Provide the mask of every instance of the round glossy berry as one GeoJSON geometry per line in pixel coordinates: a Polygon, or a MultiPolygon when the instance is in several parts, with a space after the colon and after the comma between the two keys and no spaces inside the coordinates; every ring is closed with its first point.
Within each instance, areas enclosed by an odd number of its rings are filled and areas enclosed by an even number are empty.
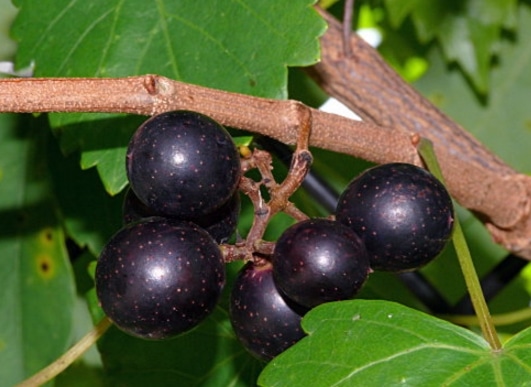
{"type": "MultiPolygon", "coordinates": [[[[218,243],[225,243],[234,233],[237,227],[241,205],[241,198],[237,190],[230,199],[219,208],[215,209],[212,213],[198,217],[185,218],[171,217],[169,218],[184,220],[189,220],[205,229],[214,239],[218,243]]],[[[123,224],[131,223],[147,217],[158,216],[164,216],[155,212],[139,200],[131,189],[129,188],[125,194],[122,209],[122,214],[123,224]]]]}
{"type": "Polygon", "coordinates": [[[241,174],[240,159],[238,151],[227,131],[215,121],[201,114],[188,111],[173,111],[154,116],[142,124],[132,137],[128,147],[126,161],[127,175],[133,191],[140,200],[158,214],[183,218],[203,216],[220,207],[229,200],[236,190],[241,174]]]}
{"type": "Polygon", "coordinates": [[[442,250],[450,237],[453,224],[453,208],[451,198],[444,186],[430,173],[426,170],[410,164],[394,163],[379,166],[368,170],[351,182],[340,197],[336,212],[336,219],[349,227],[361,236],[369,252],[372,269],[400,272],[413,270],[426,264],[435,258],[442,250]]]}
{"type": "Polygon", "coordinates": [[[219,248],[208,233],[193,223],[168,220],[163,218],[147,218],[135,223],[129,224],[117,232],[105,246],[97,262],[95,279],[97,296],[105,313],[120,329],[134,336],[153,340],[170,338],[193,328],[210,314],[217,303],[225,281],[225,271],[224,262],[219,248]]]}
{"type": "Polygon", "coordinates": [[[232,326],[237,337],[244,347],[253,355],[262,361],[268,361],[287,349],[305,336],[300,323],[305,310],[289,301],[281,295],[275,286],[272,276],[272,270],[270,262],[258,267],[252,262],[248,262],[242,268],[238,274],[231,292],[229,313],[232,326]]]}
{"type": "Polygon", "coordinates": [[[350,229],[332,220],[320,219],[312,219],[294,224],[285,231],[277,241],[272,260],[273,268],[273,276],[276,286],[289,298],[297,303],[306,307],[311,308],[325,302],[349,299],[355,296],[364,284],[370,271],[368,254],[360,238],[350,229]]]}

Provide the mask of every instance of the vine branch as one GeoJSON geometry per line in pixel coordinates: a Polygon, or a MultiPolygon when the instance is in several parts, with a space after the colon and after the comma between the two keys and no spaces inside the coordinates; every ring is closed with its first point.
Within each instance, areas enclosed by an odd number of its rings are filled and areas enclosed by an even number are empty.
{"type": "Polygon", "coordinates": [[[307,107],[299,102],[274,100],[217,90],[175,81],[158,75],[148,75],[120,78],[54,78],[0,79],[0,112],[30,113],[37,112],[101,112],[152,115],[171,110],[184,109],[196,111],[210,116],[222,124],[269,136],[287,144],[296,144],[302,123],[301,108],[310,115],[311,129],[309,145],[355,156],[378,164],[398,161],[421,165],[421,161],[411,140],[412,135],[419,135],[432,141],[446,181],[453,197],[465,207],[475,212],[486,225],[496,241],[517,255],[531,260],[531,178],[513,170],[407,84],[385,63],[378,53],[354,33],[350,35],[350,57],[344,57],[343,26],[324,11],[320,11],[330,26],[321,39],[322,57],[321,62],[307,70],[327,92],[345,103],[360,115],[365,121],[356,121],[307,107]]]}

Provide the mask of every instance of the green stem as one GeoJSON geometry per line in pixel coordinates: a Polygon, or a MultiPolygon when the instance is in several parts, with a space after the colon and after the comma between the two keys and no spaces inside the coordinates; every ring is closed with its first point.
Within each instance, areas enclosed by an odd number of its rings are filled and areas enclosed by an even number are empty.
{"type": "Polygon", "coordinates": [[[40,386],[51,380],[63,371],[85,352],[103,335],[112,324],[110,320],[105,316],[96,326],[60,357],[55,361],[29,378],[23,381],[15,387],[33,387],[40,386]]]}
{"type": "MultiPolygon", "coordinates": [[[[468,291],[484,337],[490,345],[492,349],[496,351],[501,350],[502,346],[498,336],[483,293],[481,287],[479,279],[475,270],[470,252],[463,232],[459,221],[456,215],[454,222],[454,229],[452,239],[468,291]]],[[[431,141],[421,138],[417,148],[423,160],[432,174],[440,180],[444,185],[444,181],[438,161],[435,155],[431,141]]]]}

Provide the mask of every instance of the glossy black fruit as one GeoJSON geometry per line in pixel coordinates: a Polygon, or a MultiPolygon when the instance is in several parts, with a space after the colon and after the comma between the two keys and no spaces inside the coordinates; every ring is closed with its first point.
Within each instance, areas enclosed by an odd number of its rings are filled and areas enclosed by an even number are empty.
{"type": "Polygon", "coordinates": [[[219,248],[208,233],[193,223],[168,220],[163,218],[149,218],[127,225],[115,234],[103,249],[96,266],[96,290],[101,306],[107,315],[120,329],[134,336],[149,339],[163,339],[170,338],[193,328],[211,313],[217,303],[225,281],[225,271],[224,262],[219,248]]]}
{"type": "Polygon", "coordinates": [[[349,299],[354,297],[364,284],[370,271],[368,254],[360,238],[350,229],[332,220],[320,219],[312,219],[294,224],[283,233],[277,241],[272,260],[273,268],[273,276],[276,286],[289,298],[295,302],[306,307],[311,308],[325,302],[349,299]]]}
{"type": "Polygon", "coordinates": [[[235,192],[231,198],[221,207],[206,215],[196,218],[191,218],[190,220],[202,227],[212,236],[217,243],[226,243],[236,230],[238,223],[241,205],[241,201],[239,192],[235,192]]]}
{"type": "Polygon", "coordinates": [[[124,225],[138,221],[144,218],[158,216],[160,216],[142,202],[137,197],[130,187],[129,187],[124,195],[124,199],[122,205],[122,221],[124,225]]]}
{"type": "MultiPolygon", "coordinates": [[[[237,190],[230,199],[219,208],[215,209],[212,213],[195,218],[182,218],[179,220],[189,220],[205,229],[214,239],[218,243],[225,243],[234,233],[237,227],[241,204],[240,196],[237,190]]],[[[139,200],[131,189],[128,189],[125,195],[122,209],[123,225],[131,223],[147,217],[158,216],[164,216],[155,212],[139,200]]],[[[171,218],[179,219],[177,216],[171,218]]]]}
{"type": "Polygon", "coordinates": [[[141,201],[158,214],[183,218],[203,216],[220,207],[230,199],[235,192],[241,175],[241,170],[239,153],[228,132],[220,124],[205,116],[191,111],[173,111],[154,116],[142,124],[132,137],[128,147],[126,160],[127,174],[132,190],[141,201]]]}
{"type": "Polygon", "coordinates": [[[248,351],[260,360],[268,361],[287,349],[305,336],[300,324],[303,315],[306,310],[292,303],[279,293],[274,284],[272,276],[272,268],[270,262],[258,267],[252,262],[247,262],[239,272],[231,292],[229,313],[231,323],[235,333],[239,340],[248,351]]]}
{"type": "Polygon", "coordinates": [[[426,264],[435,258],[442,250],[451,236],[454,216],[451,198],[444,186],[430,173],[426,170],[410,164],[394,163],[379,166],[368,170],[351,182],[340,197],[336,212],[336,219],[349,227],[361,236],[369,252],[372,269],[400,272],[413,270],[426,264]]]}

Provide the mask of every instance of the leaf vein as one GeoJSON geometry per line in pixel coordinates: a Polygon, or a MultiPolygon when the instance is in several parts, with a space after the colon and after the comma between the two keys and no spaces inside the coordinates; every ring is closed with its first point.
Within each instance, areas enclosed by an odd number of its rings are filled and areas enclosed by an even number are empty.
{"type": "Polygon", "coordinates": [[[417,352],[422,350],[429,349],[442,349],[451,350],[456,352],[469,353],[475,354],[478,352],[463,348],[441,344],[435,344],[424,344],[402,350],[391,355],[368,363],[354,370],[344,377],[336,382],[331,387],[339,385],[349,379],[356,374],[361,372],[372,367],[391,360],[417,352]]]}

